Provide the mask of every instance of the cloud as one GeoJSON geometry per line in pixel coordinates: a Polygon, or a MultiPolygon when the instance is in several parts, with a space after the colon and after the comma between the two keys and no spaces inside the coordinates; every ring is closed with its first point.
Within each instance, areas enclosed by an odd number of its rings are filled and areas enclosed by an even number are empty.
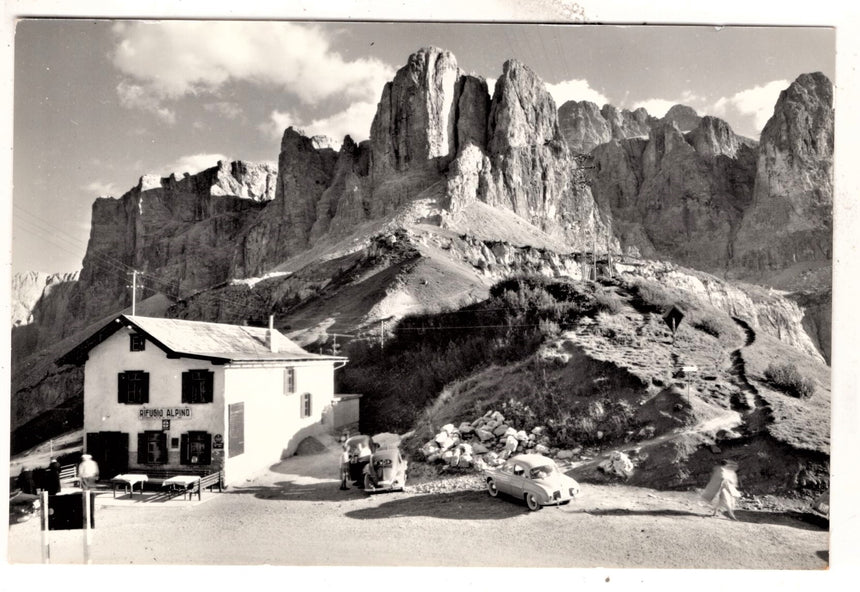
{"type": "Polygon", "coordinates": [[[373,102],[357,102],[350,105],[347,109],[326,117],[310,120],[306,120],[289,111],[272,111],[269,121],[259,126],[260,131],[271,138],[280,139],[285,129],[291,126],[302,131],[306,136],[322,135],[327,136],[339,143],[346,135],[350,135],[354,141],[359,142],[369,138],[369,134],[372,121],[377,109],[377,104],[373,102]]]}
{"type": "Polygon", "coordinates": [[[231,119],[235,119],[243,115],[243,110],[236,102],[221,101],[217,102],[204,103],[203,107],[205,111],[212,113],[231,119]]]}
{"type": "Polygon", "coordinates": [[[124,105],[150,110],[166,118],[171,111],[164,104],[186,97],[217,93],[225,84],[240,81],[280,88],[305,105],[313,105],[330,98],[364,102],[377,99],[383,85],[393,77],[394,69],[377,59],[363,58],[348,60],[332,50],[324,31],[312,25],[278,22],[165,21],[156,23],[142,22],[128,23],[112,28],[117,41],[112,57],[114,66],[127,77],[117,89],[124,105]]]}
{"type": "Polygon", "coordinates": [[[180,179],[186,172],[193,175],[203,170],[217,166],[218,161],[228,161],[231,159],[223,154],[215,153],[197,153],[199,154],[186,155],[181,157],[175,161],[160,168],[158,174],[165,176],[169,176],[172,172],[180,179]]]}
{"type": "Polygon", "coordinates": [[[96,180],[80,188],[91,194],[94,194],[100,197],[105,196],[113,196],[115,193],[115,184],[111,182],[107,182],[99,180],[96,180]]]}
{"type": "Polygon", "coordinates": [[[651,115],[658,118],[662,118],[668,111],[672,107],[676,105],[684,105],[693,108],[699,115],[708,114],[710,113],[706,98],[689,90],[684,90],[678,97],[673,99],[657,98],[652,98],[634,102],[632,109],[644,108],[651,115]]]}
{"type": "Polygon", "coordinates": [[[729,97],[722,97],[713,104],[712,109],[714,114],[723,118],[727,118],[733,115],[739,115],[751,118],[754,130],[758,135],[773,114],[773,110],[781,91],[788,87],[790,82],[786,80],[775,80],[760,86],[756,86],[739,92],[729,97]]]}
{"type": "Polygon", "coordinates": [[[677,100],[659,99],[655,98],[636,102],[634,104],[632,110],[643,108],[647,111],[649,115],[659,118],[663,117],[671,107],[679,103],[677,100]]]}
{"type": "Polygon", "coordinates": [[[571,79],[555,84],[547,84],[547,89],[553,97],[558,107],[568,101],[589,101],[601,106],[609,102],[606,96],[591,87],[587,80],[579,79],[571,79]]]}
{"type": "Polygon", "coordinates": [[[171,124],[175,123],[175,113],[170,109],[161,105],[160,100],[149,93],[147,89],[140,85],[125,80],[121,80],[116,88],[120,103],[124,107],[133,109],[136,108],[152,112],[159,118],[166,123],[171,124]]]}

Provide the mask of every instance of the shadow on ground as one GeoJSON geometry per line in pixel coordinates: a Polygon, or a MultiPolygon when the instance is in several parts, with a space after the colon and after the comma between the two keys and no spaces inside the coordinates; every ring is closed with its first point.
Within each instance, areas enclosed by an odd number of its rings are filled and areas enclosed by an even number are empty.
{"type": "Polygon", "coordinates": [[[363,498],[369,496],[363,490],[356,487],[345,490],[339,490],[339,482],[335,481],[322,483],[302,484],[290,481],[279,481],[270,486],[260,486],[244,487],[234,486],[225,491],[226,494],[241,495],[252,495],[256,498],[277,501],[307,501],[340,502],[363,498]]]}
{"type": "Polygon", "coordinates": [[[622,508],[613,508],[611,509],[601,509],[579,510],[570,513],[583,513],[600,516],[633,516],[637,515],[650,516],[692,516],[701,517],[705,514],[681,510],[664,509],[646,510],[633,510],[622,508]]]}
{"type": "Polygon", "coordinates": [[[511,518],[529,512],[524,504],[513,503],[509,501],[488,499],[486,492],[470,491],[417,495],[392,500],[373,507],[346,512],[345,516],[356,519],[381,519],[397,517],[430,517],[442,519],[480,520],[491,520],[511,518]]]}
{"type": "Polygon", "coordinates": [[[735,513],[738,521],[751,523],[781,525],[808,530],[829,530],[829,522],[826,518],[822,518],[809,513],[797,512],[787,512],[783,513],[769,512],[762,512],[746,510],[736,510],[735,513]]]}

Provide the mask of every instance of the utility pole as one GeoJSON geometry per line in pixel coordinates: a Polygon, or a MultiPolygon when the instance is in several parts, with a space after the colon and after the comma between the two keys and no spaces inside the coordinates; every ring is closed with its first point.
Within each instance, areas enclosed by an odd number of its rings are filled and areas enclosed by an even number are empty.
{"type": "Polygon", "coordinates": [[[384,349],[385,331],[385,320],[381,318],[380,323],[381,323],[380,327],[381,345],[382,349],[384,349]]]}
{"type": "Polygon", "coordinates": [[[133,270],[132,275],[133,279],[132,286],[132,316],[136,316],[136,280],[138,272],[137,270],[133,270]]]}
{"type": "Polygon", "coordinates": [[[596,241],[596,235],[597,231],[595,226],[593,236],[592,252],[593,256],[593,261],[594,281],[597,281],[598,276],[597,269],[597,264],[596,241]]]}

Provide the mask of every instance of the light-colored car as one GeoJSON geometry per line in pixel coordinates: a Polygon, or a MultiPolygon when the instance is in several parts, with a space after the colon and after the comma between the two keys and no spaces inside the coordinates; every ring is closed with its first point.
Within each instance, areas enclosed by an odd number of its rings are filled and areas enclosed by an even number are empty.
{"type": "Polygon", "coordinates": [[[372,454],[370,461],[364,468],[364,488],[366,492],[389,491],[403,491],[405,487],[407,463],[397,447],[379,449],[372,454]]]}
{"type": "Polygon", "coordinates": [[[10,523],[21,522],[28,520],[37,513],[40,508],[40,504],[39,496],[22,492],[21,490],[15,490],[10,493],[10,523]]]}
{"type": "Polygon", "coordinates": [[[485,477],[488,492],[493,498],[503,493],[524,501],[530,511],[536,511],[547,505],[560,505],[567,504],[580,493],[580,487],[577,482],[560,471],[553,460],[540,454],[521,454],[511,458],[500,467],[486,470],[485,477]]]}

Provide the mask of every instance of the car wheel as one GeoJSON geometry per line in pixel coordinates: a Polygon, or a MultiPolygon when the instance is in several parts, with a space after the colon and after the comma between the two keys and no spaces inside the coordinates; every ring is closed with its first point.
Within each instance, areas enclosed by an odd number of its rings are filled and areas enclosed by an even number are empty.
{"type": "Polygon", "coordinates": [[[374,489],[373,482],[370,475],[366,474],[364,477],[364,489],[369,490],[370,490],[374,489]]]}
{"type": "Polygon", "coordinates": [[[531,493],[526,493],[524,497],[527,506],[530,511],[539,511],[542,507],[535,495],[531,493]]]}
{"type": "Polygon", "coordinates": [[[499,491],[494,479],[490,478],[487,481],[487,488],[488,492],[491,497],[498,497],[499,491]]]}

